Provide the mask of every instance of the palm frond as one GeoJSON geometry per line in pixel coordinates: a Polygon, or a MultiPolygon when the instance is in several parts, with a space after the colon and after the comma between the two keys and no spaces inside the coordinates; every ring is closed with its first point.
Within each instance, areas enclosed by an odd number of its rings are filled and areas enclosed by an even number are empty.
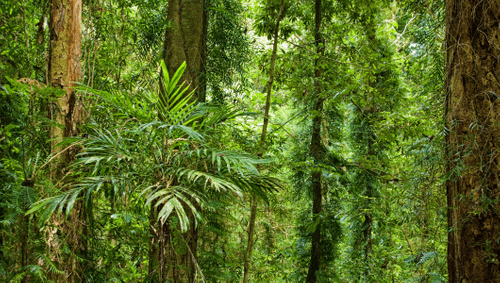
{"type": "Polygon", "coordinates": [[[185,62],[180,66],[171,79],[170,78],[168,71],[163,60],[161,60],[162,75],[161,88],[158,106],[159,115],[162,120],[171,125],[188,125],[196,119],[193,115],[196,109],[195,105],[198,103],[193,99],[194,95],[194,91],[187,94],[185,93],[189,90],[189,86],[184,86],[184,83],[178,86],[179,81],[186,68],[186,64],[185,62]]]}
{"type": "Polygon", "coordinates": [[[269,203],[268,193],[276,192],[283,187],[279,179],[260,175],[251,174],[243,174],[245,175],[237,174],[232,174],[228,172],[225,177],[238,186],[242,191],[256,194],[267,203],[269,203]]]}
{"type": "Polygon", "coordinates": [[[180,168],[177,172],[177,176],[180,181],[186,180],[186,182],[191,184],[200,183],[205,188],[209,188],[214,190],[218,192],[231,192],[236,194],[241,197],[242,193],[239,187],[232,183],[221,175],[217,175],[187,168],[180,168]]]}
{"type": "Polygon", "coordinates": [[[197,105],[193,98],[194,92],[188,93],[189,87],[178,83],[187,65],[182,65],[171,78],[162,61],[163,83],[160,91],[150,95],[145,95],[143,100],[121,93],[112,93],[81,87],[80,91],[86,91],[99,98],[100,103],[112,113],[112,121],[126,121],[114,130],[88,125],[88,138],[67,139],[60,145],[71,145],[78,142],[84,148],[70,166],[73,177],[71,187],[62,187],[57,195],[32,203],[27,215],[37,212],[42,214],[40,221],[46,221],[53,213],[69,215],[78,200],[83,200],[89,214],[89,219],[92,220],[93,197],[103,188],[112,188],[114,198],[118,195],[130,195],[137,201],[152,205],[152,209],[158,208],[158,220],[165,222],[170,216],[177,216],[182,231],[187,231],[189,225],[197,225],[201,218],[201,207],[210,207],[207,203],[211,197],[223,195],[227,199],[242,197],[243,192],[253,192],[268,202],[267,194],[275,191],[282,186],[277,179],[260,175],[256,165],[273,162],[269,159],[262,159],[244,152],[217,149],[204,135],[204,130],[213,129],[215,125],[243,114],[232,107],[218,107],[207,105],[197,105]]]}
{"type": "Polygon", "coordinates": [[[182,232],[186,232],[190,224],[189,222],[188,211],[194,216],[195,227],[201,218],[200,210],[195,206],[201,202],[202,197],[192,190],[183,186],[160,186],[147,197],[146,204],[154,203],[156,208],[160,207],[161,208],[158,214],[158,220],[164,223],[173,213],[177,216],[182,232]]]}

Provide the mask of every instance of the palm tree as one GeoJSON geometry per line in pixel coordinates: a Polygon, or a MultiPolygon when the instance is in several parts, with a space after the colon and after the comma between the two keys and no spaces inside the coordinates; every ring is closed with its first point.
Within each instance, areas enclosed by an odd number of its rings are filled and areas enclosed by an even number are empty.
{"type": "Polygon", "coordinates": [[[148,91],[140,99],[119,93],[110,93],[82,87],[80,89],[98,98],[101,115],[105,112],[116,124],[115,129],[103,128],[103,121],[88,124],[88,136],[66,141],[79,144],[83,149],[71,166],[72,174],[79,182],[72,182],[72,188],[57,195],[42,200],[34,204],[28,214],[43,209],[43,221],[56,211],[68,214],[79,199],[83,200],[87,212],[92,219],[93,197],[101,190],[112,190],[114,196],[142,201],[149,209],[150,229],[149,280],[153,282],[163,282],[168,280],[193,282],[195,277],[203,275],[196,262],[197,228],[210,199],[222,194],[240,198],[245,191],[252,192],[267,200],[267,192],[278,189],[280,185],[277,179],[260,175],[255,166],[270,160],[263,160],[244,152],[222,148],[216,139],[218,129],[227,121],[239,115],[237,111],[228,107],[209,106],[192,101],[193,92],[187,94],[188,86],[177,85],[187,65],[182,65],[171,78],[162,61],[163,85],[160,91],[148,91]],[[181,245],[173,246],[174,240],[181,245]]]}

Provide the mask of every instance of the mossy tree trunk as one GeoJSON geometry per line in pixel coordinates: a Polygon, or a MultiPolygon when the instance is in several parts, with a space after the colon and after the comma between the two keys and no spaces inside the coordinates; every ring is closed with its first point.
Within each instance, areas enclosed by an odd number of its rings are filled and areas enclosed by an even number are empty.
{"type": "MultiPolygon", "coordinates": [[[[51,146],[51,153],[56,156],[51,170],[53,182],[61,185],[68,172],[66,167],[76,154],[75,149],[63,151],[64,149],[56,145],[66,137],[71,137],[77,135],[77,125],[82,122],[83,108],[75,92],[72,88],[80,78],[81,72],[80,60],[81,50],[81,34],[82,0],[50,0],[50,51],[48,69],[50,86],[61,90],[51,108],[51,117],[58,125],[51,128],[50,136],[53,140],[51,146]]],[[[57,228],[48,229],[49,251],[53,259],[58,259],[59,269],[64,270],[64,275],[53,274],[53,280],[60,282],[77,282],[82,269],[74,256],[69,260],[64,256],[60,257],[61,239],[58,239],[57,233],[63,236],[71,249],[72,253],[78,253],[85,249],[84,240],[81,236],[82,229],[80,216],[82,206],[77,203],[66,223],[59,219],[54,219],[54,223],[57,228]]]]}
{"type": "Polygon", "coordinates": [[[450,177],[446,184],[448,203],[448,223],[450,231],[448,235],[448,260],[449,282],[500,282],[500,245],[498,241],[500,232],[500,175],[500,157],[499,153],[500,135],[500,2],[496,0],[475,1],[471,0],[446,0],[446,44],[447,56],[446,79],[446,100],[447,146],[448,170],[450,177]]]}

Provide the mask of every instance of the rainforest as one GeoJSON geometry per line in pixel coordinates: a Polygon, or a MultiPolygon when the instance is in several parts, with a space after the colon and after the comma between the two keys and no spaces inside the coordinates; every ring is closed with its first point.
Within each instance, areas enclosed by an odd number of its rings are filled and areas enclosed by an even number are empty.
{"type": "Polygon", "coordinates": [[[500,1],[494,0],[22,0],[1,0],[0,5],[0,282],[246,282],[436,282],[469,283],[500,282],[500,1]]]}

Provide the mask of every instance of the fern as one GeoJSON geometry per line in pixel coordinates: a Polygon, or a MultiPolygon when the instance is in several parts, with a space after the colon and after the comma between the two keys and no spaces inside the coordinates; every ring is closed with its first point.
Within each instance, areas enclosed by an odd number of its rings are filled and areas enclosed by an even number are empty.
{"type": "Polygon", "coordinates": [[[432,251],[428,252],[422,253],[420,258],[417,263],[417,266],[425,264],[428,261],[435,257],[439,254],[437,251],[432,251]]]}

